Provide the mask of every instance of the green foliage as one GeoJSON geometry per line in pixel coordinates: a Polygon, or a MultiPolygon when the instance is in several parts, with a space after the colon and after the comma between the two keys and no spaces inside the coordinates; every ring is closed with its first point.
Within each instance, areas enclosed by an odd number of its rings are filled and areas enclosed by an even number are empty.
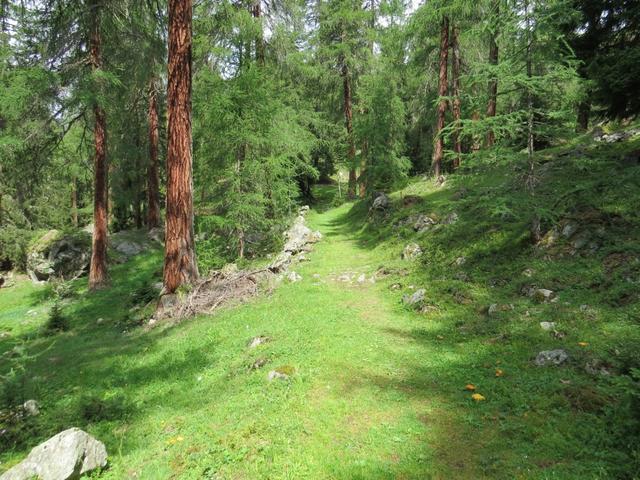
{"type": "Polygon", "coordinates": [[[370,190],[390,190],[406,181],[410,163],[409,159],[404,156],[405,119],[406,115],[403,103],[399,95],[396,80],[389,67],[381,65],[369,75],[365,75],[362,79],[359,91],[360,105],[365,113],[356,118],[355,129],[359,144],[363,145],[361,153],[366,162],[365,181],[370,190]]]}
{"type": "Polygon", "coordinates": [[[16,269],[23,272],[26,268],[28,246],[30,242],[33,232],[29,230],[18,228],[14,226],[6,226],[0,229],[0,262],[3,266],[16,269]]]}
{"type": "Polygon", "coordinates": [[[45,327],[45,331],[49,334],[53,334],[69,330],[70,327],[68,318],[65,315],[59,300],[56,299],[50,310],[49,315],[45,327]]]}

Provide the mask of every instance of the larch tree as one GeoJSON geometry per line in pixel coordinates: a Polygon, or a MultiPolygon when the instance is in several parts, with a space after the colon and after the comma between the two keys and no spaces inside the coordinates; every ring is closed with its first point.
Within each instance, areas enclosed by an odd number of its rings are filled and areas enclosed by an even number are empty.
{"type": "Polygon", "coordinates": [[[343,88],[343,107],[346,131],[347,133],[347,161],[349,166],[348,189],[348,198],[355,198],[356,192],[357,177],[355,163],[356,152],[353,131],[352,86],[352,79],[350,73],[349,66],[343,58],[342,72],[343,88]]]}
{"type": "MultiPolygon", "coordinates": [[[[490,77],[488,87],[488,101],[486,114],[488,118],[496,117],[497,109],[498,78],[496,70],[499,59],[499,50],[497,41],[498,31],[498,22],[500,10],[499,0],[493,0],[491,6],[491,19],[489,41],[489,66],[493,69],[490,73],[490,77]]],[[[495,132],[491,129],[487,132],[486,143],[490,148],[495,142],[495,132]]]]}
{"type": "Polygon", "coordinates": [[[443,14],[441,22],[441,27],[439,57],[438,96],[438,102],[436,124],[432,162],[433,171],[437,180],[440,177],[442,169],[442,163],[444,156],[444,140],[443,131],[445,126],[447,105],[448,75],[449,30],[449,20],[447,16],[443,14]]]}
{"type": "Polygon", "coordinates": [[[453,123],[453,133],[454,151],[453,168],[456,169],[460,166],[462,151],[461,124],[461,93],[460,88],[461,62],[460,43],[459,39],[460,35],[460,30],[458,24],[453,24],[451,31],[451,40],[452,66],[451,70],[452,80],[452,94],[453,98],[452,103],[453,123]]]}
{"type": "MultiPolygon", "coordinates": [[[[108,283],[107,265],[108,227],[108,177],[106,133],[106,116],[98,95],[94,100],[93,109],[94,119],[94,225],[92,243],[92,252],[89,276],[89,288],[93,290],[103,287],[108,283]]],[[[90,35],[90,64],[95,77],[102,67],[101,44],[101,28],[100,23],[101,5],[95,0],[91,4],[93,23],[90,35]]]]}
{"type": "Polygon", "coordinates": [[[165,235],[164,284],[163,293],[173,294],[181,285],[191,284],[199,278],[195,251],[193,215],[192,144],[191,119],[192,58],[192,0],[169,0],[169,29],[167,110],[168,114],[167,178],[166,220],[165,235]]]}

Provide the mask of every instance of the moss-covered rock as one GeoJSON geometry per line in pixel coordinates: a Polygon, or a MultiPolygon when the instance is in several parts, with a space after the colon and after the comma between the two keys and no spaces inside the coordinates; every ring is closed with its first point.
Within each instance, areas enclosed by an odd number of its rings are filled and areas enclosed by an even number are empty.
{"type": "Polygon", "coordinates": [[[53,277],[67,279],[79,277],[88,271],[91,254],[91,235],[83,231],[65,234],[57,230],[50,230],[40,237],[30,246],[27,258],[27,272],[33,281],[46,281],[53,277]]]}

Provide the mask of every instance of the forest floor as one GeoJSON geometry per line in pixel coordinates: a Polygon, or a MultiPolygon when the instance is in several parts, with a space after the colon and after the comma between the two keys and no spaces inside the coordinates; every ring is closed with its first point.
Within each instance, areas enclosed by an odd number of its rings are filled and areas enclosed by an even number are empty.
{"type": "Polygon", "coordinates": [[[540,211],[554,213],[546,223],[564,230],[573,221],[578,231],[542,246],[531,245],[527,202],[532,201],[520,185],[519,172],[527,169],[519,159],[510,158],[481,172],[451,177],[443,188],[420,178],[392,196],[393,207],[385,214],[370,214],[364,203],[327,206],[336,191],[328,186],[317,191],[320,201],[307,220],[325,236],[305,262],[293,267],[303,280],[280,285],[272,294],[170,327],[140,328],[129,313],[138,295],[161,277],[161,251],[152,251],[112,268],[112,287],[93,294],[86,293],[86,278],[73,282],[62,309],[70,330],[53,335],[42,333],[52,304],[50,286],[36,286],[25,280],[0,291],[0,374],[14,368],[14,387],[3,394],[39,401],[40,414],[3,434],[0,471],[23,459],[31,447],[71,425],[83,428],[107,444],[111,463],[100,479],[337,479],[341,480],[486,478],[507,479],[633,478],[638,472],[638,340],[639,222],[637,209],[640,166],[620,164],[620,157],[640,148],[640,138],[626,144],[577,146],[540,154],[542,182],[535,198],[540,211]],[[563,348],[570,357],[562,366],[538,367],[533,361],[539,351],[563,348]],[[428,309],[422,313],[403,304],[402,297],[424,287],[428,309]],[[552,289],[558,301],[540,302],[521,292],[530,285],[552,289]],[[419,211],[440,220],[437,226],[420,235],[411,227],[419,211]],[[399,256],[408,242],[418,242],[425,253],[413,262],[399,256]],[[267,380],[272,369],[289,374],[289,380],[267,380]],[[467,385],[472,384],[485,400],[475,402],[467,385]],[[260,335],[270,340],[252,349],[249,342],[260,335]],[[541,328],[540,321],[555,322],[551,331],[541,328]],[[454,211],[459,219],[445,223],[454,211]]]}

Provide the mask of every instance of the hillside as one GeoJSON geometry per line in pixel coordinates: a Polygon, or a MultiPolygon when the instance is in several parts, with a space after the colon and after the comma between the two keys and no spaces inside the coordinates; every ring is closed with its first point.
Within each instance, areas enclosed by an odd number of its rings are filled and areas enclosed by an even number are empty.
{"type": "Polygon", "coordinates": [[[88,295],[85,280],[72,281],[64,291],[57,316],[68,329],[54,334],[45,330],[53,303],[52,286],[33,285],[24,278],[0,292],[0,351],[2,355],[3,395],[37,400],[40,414],[16,421],[3,412],[0,442],[0,470],[19,462],[35,444],[68,427],[78,426],[105,442],[110,455],[109,468],[94,478],[329,479],[474,478],[634,478],[640,471],[638,460],[638,332],[640,264],[640,168],[638,135],[619,142],[594,141],[590,136],[578,137],[568,145],[538,152],[537,184],[533,195],[522,187],[527,158],[496,149],[437,186],[432,179],[413,179],[407,187],[390,195],[390,205],[372,211],[370,202],[335,204],[335,187],[319,187],[309,220],[325,237],[295,270],[303,279],[283,282],[273,293],[216,313],[150,329],[140,326],[139,308],[154,298],[152,286],[161,279],[161,252],[153,250],[112,268],[112,287],[88,295]],[[402,259],[405,248],[415,243],[423,254],[402,259]],[[534,241],[530,225],[539,217],[542,240],[534,241]],[[539,352],[561,350],[551,365],[539,352]]]}

